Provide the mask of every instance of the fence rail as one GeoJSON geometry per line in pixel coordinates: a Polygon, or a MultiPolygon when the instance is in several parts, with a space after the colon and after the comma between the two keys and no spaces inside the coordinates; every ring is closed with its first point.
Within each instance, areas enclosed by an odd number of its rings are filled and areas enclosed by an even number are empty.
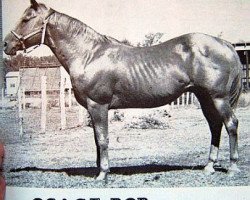
{"type": "MultiPolygon", "coordinates": [[[[72,102],[72,97],[71,90],[67,90],[68,95],[66,95],[65,96],[66,91],[65,86],[64,79],[62,79],[60,85],[60,92],[58,95],[54,95],[53,98],[59,100],[60,114],[61,130],[65,129],[67,125],[66,118],[66,103],[68,106],[70,110],[72,102]],[[67,101],[65,100],[67,96],[67,101]]],[[[49,93],[47,90],[46,75],[41,78],[41,94],[35,97],[40,99],[38,103],[40,104],[41,111],[41,115],[40,122],[41,132],[45,132],[46,131],[47,121],[47,108],[50,107],[48,99],[49,93]]],[[[19,87],[17,99],[18,100],[16,106],[18,109],[18,118],[20,130],[20,136],[24,135],[23,134],[23,109],[25,109],[26,105],[26,104],[30,104],[30,100],[28,101],[27,97],[31,98],[28,94],[26,98],[25,92],[25,88],[21,87],[19,87]]],[[[187,93],[184,93],[178,98],[169,105],[168,104],[168,108],[172,109],[176,109],[184,107],[189,105],[193,105],[195,97],[193,93],[189,92],[185,92],[187,93]]],[[[79,106],[78,121],[78,125],[84,125],[88,120],[88,112],[82,106],[78,105],[79,106]]],[[[4,103],[6,99],[2,94],[0,104],[2,109],[4,109],[4,103]]]]}
{"type": "Polygon", "coordinates": [[[177,107],[178,108],[182,106],[183,107],[188,105],[192,105],[194,104],[195,96],[194,94],[190,92],[185,92],[187,93],[183,93],[181,96],[171,103],[171,107],[173,108],[177,107]]]}

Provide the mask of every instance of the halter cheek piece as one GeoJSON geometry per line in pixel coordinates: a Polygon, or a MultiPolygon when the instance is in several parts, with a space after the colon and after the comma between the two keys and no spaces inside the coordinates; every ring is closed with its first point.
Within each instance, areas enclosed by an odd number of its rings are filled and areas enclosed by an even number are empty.
{"type": "Polygon", "coordinates": [[[20,35],[15,32],[16,31],[11,31],[11,33],[15,36],[22,46],[23,49],[25,53],[29,53],[41,45],[44,44],[46,31],[49,15],[50,16],[55,12],[51,12],[44,20],[43,22],[43,26],[37,30],[32,32],[25,36],[20,35]],[[40,33],[41,33],[42,33],[42,35],[41,39],[40,44],[39,44],[35,46],[31,50],[27,52],[27,49],[25,45],[25,41],[30,38],[40,33]]]}

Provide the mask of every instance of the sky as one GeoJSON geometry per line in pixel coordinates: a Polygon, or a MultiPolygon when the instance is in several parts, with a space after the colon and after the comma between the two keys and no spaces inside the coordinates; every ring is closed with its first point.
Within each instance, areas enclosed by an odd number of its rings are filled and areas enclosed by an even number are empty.
{"type": "MultiPolygon", "coordinates": [[[[164,33],[163,40],[167,40],[178,36],[184,34],[192,32],[200,32],[216,36],[221,35],[222,38],[233,43],[241,41],[250,42],[250,0],[37,0],[56,10],[67,14],[80,20],[100,33],[113,37],[119,40],[127,39],[135,45],[143,40],[145,35],[149,33],[155,33],[160,32],[164,33]]],[[[3,8],[3,38],[13,28],[24,11],[30,4],[30,0],[2,0],[3,8]]],[[[38,55],[50,54],[49,50],[43,47],[39,47],[33,54],[38,55]]]]}

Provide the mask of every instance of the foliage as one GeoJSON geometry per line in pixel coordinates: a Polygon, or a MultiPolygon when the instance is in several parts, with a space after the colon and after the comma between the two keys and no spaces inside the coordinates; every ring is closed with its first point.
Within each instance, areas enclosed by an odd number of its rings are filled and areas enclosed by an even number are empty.
{"type": "Polygon", "coordinates": [[[136,117],[134,116],[129,122],[125,124],[125,128],[130,129],[164,129],[169,128],[167,118],[171,117],[167,111],[165,110],[156,110],[148,114],[144,114],[136,117]]]}
{"type": "Polygon", "coordinates": [[[139,47],[143,47],[152,46],[152,45],[160,43],[159,41],[164,34],[159,32],[155,33],[150,33],[146,35],[145,34],[145,38],[140,44],[139,42],[137,46],[139,47]]]}
{"type": "Polygon", "coordinates": [[[111,120],[112,121],[117,121],[122,122],[124,119],[124,113],[118,110],[116,110],[115,109],[114,114],[111,120]]]}
{"type": "Polygon", "coordinates": [[[125,39],[121,41],[123,43],[127,45],[132,46],[132,43],[127,39],[125,39]]]}
{"type": "Polygon", "coordinates": [[[22,54],[18,54],[18,55],[7,58],[4,59],[5,69],[5,73],[9,72],[10,71],[17,71],[20,69],[18,68],[33,67],[38,67],[45,66],[43,67],[54,65],[60,65],[59,61],[57,59],[54,55],[39,57],[34,57],[26,56],[22,54]]]}
{"type": "Polygon", "coordinates": [[[249,92],[245,92],[243,93],[242,93],[239,99],[238,103],[238,107],[246,107],[250,106],[250,93],[249,92]]]}
{"type": "Polygon", "coordinates": [[[149,116],[142,116],[138,118],[133,118],[133,120],[129,123],[125,125],[125,128],[136,129],[165,129],[169,127],[167,124],[159,119],[158,119],[151,115],[147,115],[149,116]]]}

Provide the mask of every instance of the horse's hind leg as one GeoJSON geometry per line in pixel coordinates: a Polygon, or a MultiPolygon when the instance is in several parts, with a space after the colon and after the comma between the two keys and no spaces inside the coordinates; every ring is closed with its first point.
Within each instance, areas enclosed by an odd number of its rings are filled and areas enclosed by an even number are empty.
{"type": "Polygon", "coordinates": [[[230,166],[228,171],[229,175],[233,175],[235,173],[233,172],[238,172],[240,171],[237,166],[238,157],[238,120],[233,112],[233,111],[228,100],[226,99],[215,99],[214,101],[215,105],[221,116],[223,120],[223,122],[226,128],[227,132],[229,136],[230,154],[230,166]]]}
{"type": "Polygon", "coordinates": [[[213,173],[215,172],[214,167],[219,166],[218,159],[219,147],[220,143],[221,131],[222,127],[222,123],[219,119],[219,121],[212,121],[211,118],[206,120],[208,121],[211,133],[211,143],[209,156],[209,160],[205,168],[203,169],[208,173],[213,173]]]}
{"type": "Polygon", "coordinates": [[[238,156],[238,135],[237,131],[238,127],[238,120],[234,114],[227,98],[218,98],[212,99],[209,95],[201,94],[203,95],[198,94],[197,97],[199,100],[204,114],[209,124],[210,129],[212,134],[210,152],[209,157],[209,161],[206,167],[205,166],[205,171],[211,173],[215,172],[213,168],[216,164],[218,160],[218,153],[221,133],[222,125],[224,124],[228,133],[229,137],[230,151],[230,166],[228,172],[232,175],[239,170],[237,166],[238,156]]]}
{"type": "Polygon", "coordinates": [[[211,98],[208,98],[210,97],[206,95],[202,95],[200,98],[198,94],[197,96],[199,100],[203,113],[206,118],[210,128],[211,134],[211,143],[209,156],[209,160],[205,168],[203,169],[207,172],[205,173],[213,173],[215,172],[214,168],[217,164],[218,166],[218,157],[220,141],[222,126],[223,126],[223,122],[211,98]]]}

